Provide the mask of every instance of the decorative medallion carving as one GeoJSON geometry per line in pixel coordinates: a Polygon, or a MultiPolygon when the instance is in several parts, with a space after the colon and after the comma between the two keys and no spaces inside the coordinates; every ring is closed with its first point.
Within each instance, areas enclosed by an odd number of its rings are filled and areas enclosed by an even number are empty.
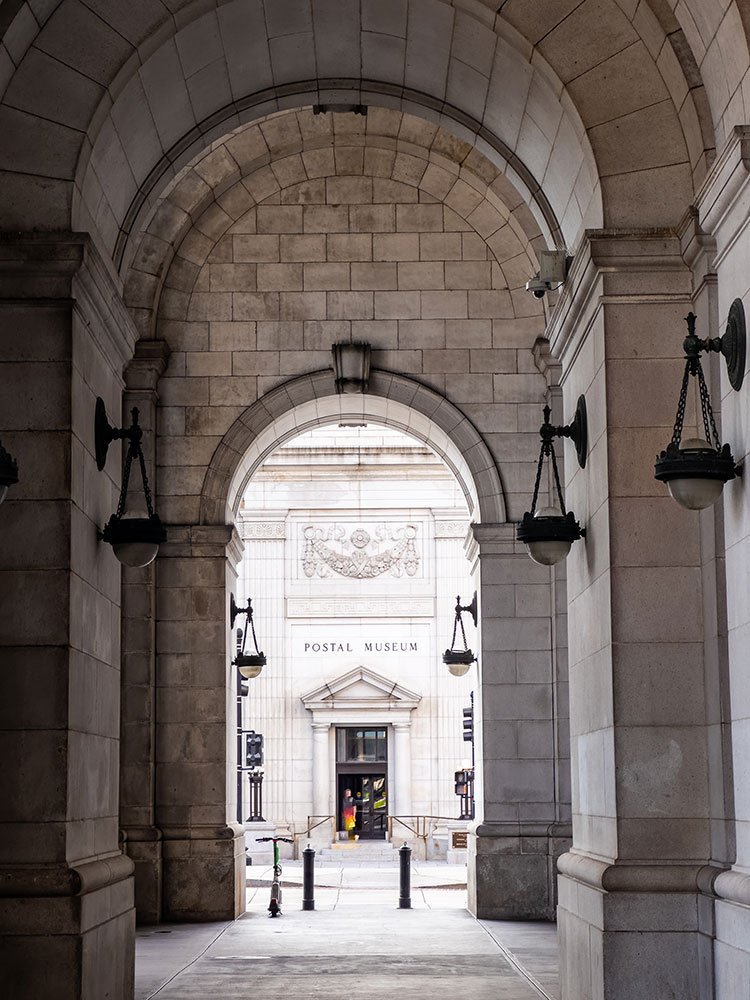
{"type": "Polygon", "coordinates": [[[372,534],[360,526],[348,535],[342,526],[318,527],[310,524],[303,529],[305,544],[302,559],[304,573],[309,579],[316,576],[324,578],[334,574],[354,579],[374,578],[388,573],[394,577],[415,576],[419,567],[420,557],[416,546],[417,526],[407,524],[401,527],[378,527],[372,534]]]}

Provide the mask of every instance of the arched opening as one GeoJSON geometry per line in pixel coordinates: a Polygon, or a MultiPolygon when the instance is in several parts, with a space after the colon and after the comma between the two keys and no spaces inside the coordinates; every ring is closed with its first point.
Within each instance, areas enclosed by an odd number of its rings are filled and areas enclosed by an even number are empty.
{"type": "MultiPolygon", "coordinates": [[[[472,817],[455,796],[455,771],[472,767],[472,747],[462,739],[462,712],[477,684],[476,667],[469,666],[464,676],[453,676],[442,661],[443,650],[450,645],[457,592],[469,603],[475,586],[465,547],[470,531],[469,505],[452,469],[420,439],[382,423],[356,421],[351,417],[301,430],[269,452],[241,488],[234,518],[245,548],[238,572],[239,604],[253,596],[254,623],[269,662],[249,685],[244,704],[244,728],[263,735],[264,761],[239,788],[242,799],[248,849],[255,862],[261,852],[254,838],[266,830],[258,821],[296,840],[290,856],[309,843],[328,855],[347,835],[340,803],[348,787],[356,803],[352,836],[368,847],[380,841],[384,858],[394,843],[410,842],[415,858],[447,859],[452,831],[465,831],[472,817]],[[254,809],[249,786],[262,783],[262,810],[254,809]]],[[[467,614],[467,638],[476,651],[478,636],[467,614]]]]}

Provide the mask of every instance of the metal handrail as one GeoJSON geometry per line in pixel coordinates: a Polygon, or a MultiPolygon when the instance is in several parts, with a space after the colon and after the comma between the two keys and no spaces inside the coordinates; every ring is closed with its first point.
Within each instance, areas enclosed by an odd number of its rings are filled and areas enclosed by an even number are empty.
{"type": "MultiPolygon", "coordinates": [[[[307,817],[307,827],[305,832],[304,830],[304,835],[309,836],[311,831],[331,819],[335,819],[335,817],[332,813],[331,815],[323,816],[312,815],[307,817]],[[319,821],[311,826],[311,820],[315,820],[316,819],[319,821]]],[[[296,836],[302,836],[303,832],[293,834],[296,836]]]]}
{"type": "Polygon", "coordinates": [[[393,815],[388,815],[388,832],[389,840],[393,836],[393,822],[395,821],[405,827],[425,842],[429,834],[427,830],[427,820],[442,820],[455,821],[456,817],[439,816],[431,815],[412,814],[401,817],[393,815]],[[416,820],[416,829],[404,820],[416,820]],[[420,825],[422,830],[425,832],[420,832],[420,825]]]}

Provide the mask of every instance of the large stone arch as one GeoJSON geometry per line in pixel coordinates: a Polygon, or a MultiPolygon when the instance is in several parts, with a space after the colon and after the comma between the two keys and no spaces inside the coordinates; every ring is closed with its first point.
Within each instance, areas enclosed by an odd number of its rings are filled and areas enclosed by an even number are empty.
{"type": "Polygon", "coordinates": [[[372,370],[367,394],[336,395],[333,372],[329,370],[302,376],[278,387],[247,408],[233,423],[214,453],[208,467],[201,492],[200,524],[223,524],[231,521],[238,508],[244,486],[262,461],[283,442],[314,426],[354,418],[399,429],[429,445],[443,460],[455,475],[465,495],[470,512],[476,522],[502,523],[506,521],[506,508],[501,476],[489,449],[472,423],[454,404],[433,390],[406,376],[379,370],[372,370]]]}
{"type": "Polygon", "coordinates": [[[528,172],[545,191],[570,247],[581,224],[598,226],[594,203],[580,198],[594,177],[589,142],[604,179],[605,224],[617,226],[629,221],[636,187],[638,211],[653,225],[675,224],[668,202],[701,180],[714,147],[722,144],[736,120],[747,59],[744,3],[625,4],[619,0],[592,0],[532,17],[520,5],[508,4],[500,14],[489,0],[447,4],[436,0],[410,0],[415,16],[407,18],[407,0],[377,12],[377,4],[346,5],[351,18],[335,24],[346,45],[328,45],[322,40],[332,12],[322,0],[301,26],[277,2],[268,25],[260,3],[217,4],[206,0],[174,4],[175,14],[145,3],[130,21],[80,5],[12,3],[4,13],[3,74],[7,228],[20,228],[37,216],[40,228],[75,226],[103,234],[103,244],[111,249],[125,215],[195,151],[243,121],[305,101],[362,100],[410,108],[435,121],[441,118],[461,136],[489,149],[514,171],[528,172]],[[300,45],[313,70],[294,81],[283,61],[300,45]],[[76,65],[76,52],[60,41],[71,33],[96,54],[91,68],[76,65]],[[601,101],[619,109],[615,127],[601,113],[601,101]],[[658,198],[648,201],[658,175],[666,181],[658,198]],[[648,139],[633,147],[632,129],[648,139]],[[611,170],[619,154],[628,154],[617,172],[611,170]],[[598,93],[593,107],[581,88],[598,93]],[[605,22],[609,30],[597,36],[596,27],[605,22]],[[56,76],[47,72],[55,62],[60,69],[56,76]],[[427,50],[434,68],[425,70],[427,50]]]}
{"type": "MultiPolygon", "coordinates": [[[[521,193],[474,147],[457,140],[445,130],[410,115],[383,109],[365,117],[349,114],[313,115],[311,108],[277,115],[242,129],[214,145],[180,174],[153,212],[145,233],[130,245],[135,256],[127,273],[125,298],[144,337],[154,336],[154,325],[163,293],[189,291],[184,266],[204,265],[211,243],[221,239],[247,212],[275,195],[304,203],[318,185],[335,176],[357,175],[392,181],[393,197],[407,186],[416,190],[419,196],[442,201],[484,239],[502,270],[512,260],[506,279],[508,288],[520,287],[535,272],[538,250],[554,244],[554,232],[540,229],[521,193]]],[[[541,315],[541,302],[532,311],[541,315]]]]}

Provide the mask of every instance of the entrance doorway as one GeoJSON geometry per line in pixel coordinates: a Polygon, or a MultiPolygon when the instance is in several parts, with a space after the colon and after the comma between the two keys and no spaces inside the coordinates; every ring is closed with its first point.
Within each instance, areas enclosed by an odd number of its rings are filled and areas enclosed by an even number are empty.
{"type": "Polygon", "coordinates": [[[338,774],[338,790],[339,812],[337,820],[339,830],[344,830],[343,804],[349,790],[356,807],[354,832],[361,839],[384,839],[387,827],[387,785],[385,773],[343,773],[338,774]]]}
{"type": "Polygon", "coordinates": [[[343,811],[348,790],[356,805],[354,833],[361,839],[385,839],[388,812],[387,793],[387,728],[374,726],[337,728],[337,830],[345,830],[343,811]]]}

